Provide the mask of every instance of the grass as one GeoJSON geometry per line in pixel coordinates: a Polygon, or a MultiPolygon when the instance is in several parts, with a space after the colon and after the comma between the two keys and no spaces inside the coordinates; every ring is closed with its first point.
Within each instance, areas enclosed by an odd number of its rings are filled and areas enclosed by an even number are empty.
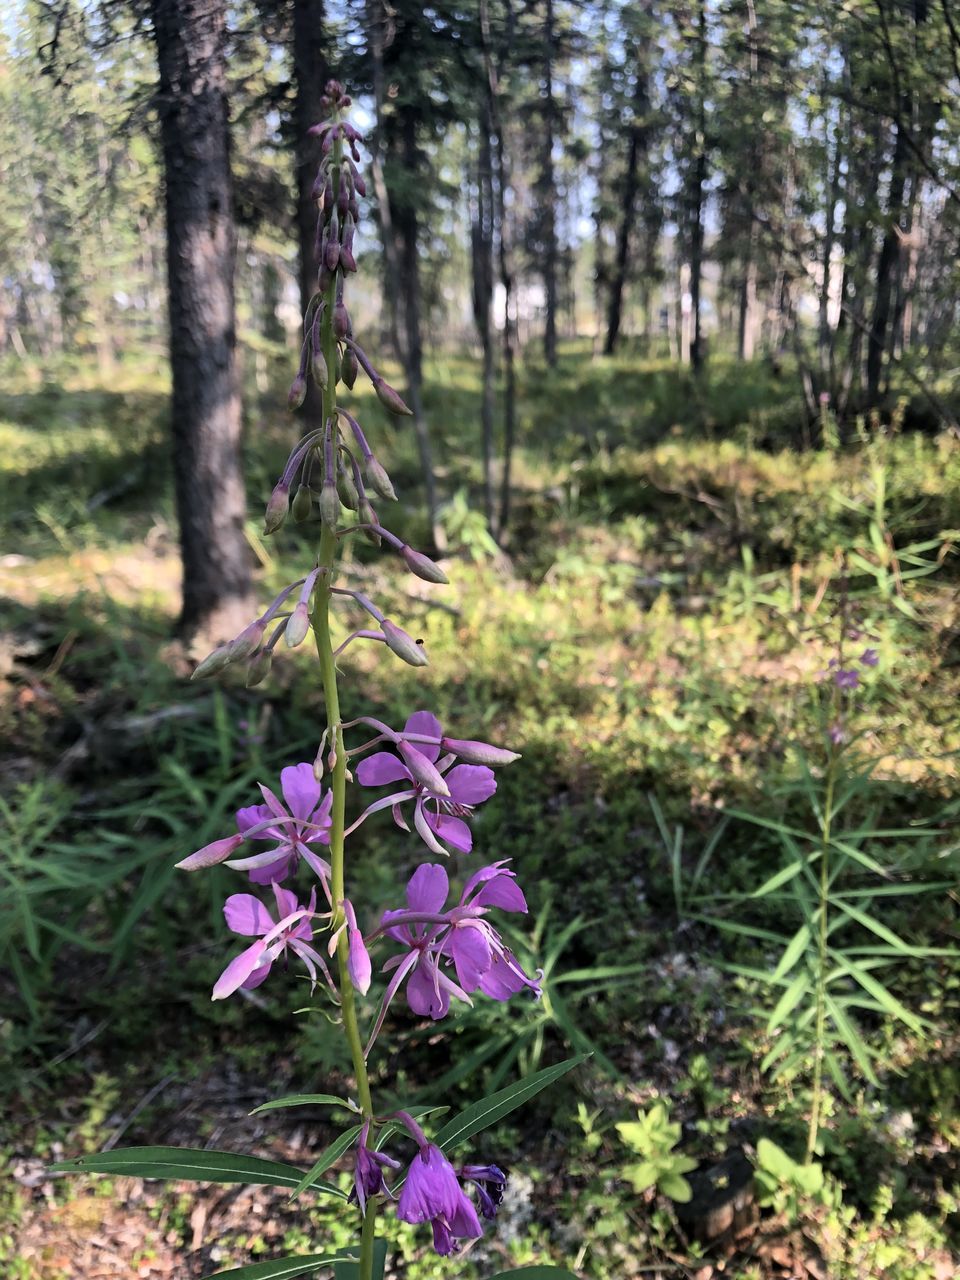
{"type": "MultiPolygon", "coordinates": [[[[751,929],[771,925],[750,893],[777,869],[777,834],[729,813],[805,823],[800,761],[823,761],[822,673],[834,652],[838,556],[846,557],[859,628],[881,655],[853,704],[851,726],[874,772],[859,824],[932,831],[929,841],[887,840],[884,855],[896,878],[955,880],[958,658],[957,530],[960,525],[960,443],[882,422],[863,423],[844,447],[802,451],[798,402],[789,374],[716,361],[704,389],[664,362],[599,359],[571,347],[555,375],[531,365],[521,371],[516,511],[505,558],[490,559],[478,543],[452,547],[449,590],[410,583],[390,560],[358,547],[346,573],[426,645],[432,665],[422,674],[354,647],[344,661],[347,714],[370,710],[393,721],[426,704],[459,736],[488,737],[524,752],[474,824],[478,849],[513,858],[547,950],[559,947],[558,971],[642,963],[640,980],[555,988],[556,1008],[522,1053],[559,1054],[583,1036],[610,1068],[591,1077],[595,1123],[579,1118],[571,1090],[560,1089],[499,1136],[531,1175],[529,1216],[510,1248],[523,1261],[538,1247],[596,1277],[696,1250],[656,1195],[625,1198],[615,1126],[661,1095],[685,1124],[684,1151],[708,1164],[732,1138],[768,1132],[792,1150],[803,1131],[804,1076],[774,1084],[756,1070],[768,1047],[759,984],[724,969],[770,965],[762,943],[703,924],[704,906],[726,901],[751,929]],[[562,1133],[566,1164],[541,1136],[562,1133]]],[[[170,1072],[209,1074],[225,1056],[267,1095],[270,1055],[296,1049],[298,1085],[344,1070],[322,1017],[288,1029],[303,992],[272,985],[264,1008],[210,1006],[205,996],[227,943],[216,906],[225,876],[180,880],[171,862],[227,826],[241,795],[313,746],[320,701],[313,667],[301,653],[282,658],[266,686],[249,692],[230,676],[215,688],[188,683],[189,662],[167,639],[177,605],[178,571],[165,439],[163,375],[135,370],[107,392],[78,371],[54,385],[17,386],[0,400],[4,612],[0,654],[6,864],[19,887],[0,901],[0,943],[17,962],[20,981],[3,984],[3,1043],[19,1067],[5,1085],[19,1118],[5,1123],[0,1146],[94,1145],[110,1128],[85,1112],[84,1094],[106,1075],[131,1102],[170,1072]],[[83,1037],[105,1019],[110,1036],[83,1037]]],[[[879,1089],[852,1075],[850,1098],[832,1094],[823,1161],[835,1192],[791,1209],[813,1223],[832,1275],[896,1275],[922,1244],[934,1263],[948,1251],[956,1169],[937,1154],[960,1135],[960,1093],[949,1055],[960,970],[949,957],[933,965],[904,962],[891,980],[897,998],[929,1019],[920,1035],[868,1014],[862,1030],[879,1056],[879,1089]],[[911,1149],[896,1146],[884,1125],[903,1111],[915,1124],[911,1149]]],[[[529,1005],[465,1014],[436,1035],[401,1016],[380,1087],[421,1092],[441,1078],[454,1096],[478,1089],[497,1067],[479,1051],[494,1038],[518,1043],[529,1005]]],[[[478,371],[472,359],[447,357],[429,368],[427,407],[452,524],[479,498],[478,371]]],[[[294,575],[310,544],[296,527],[263,545],[258,515],[293,434],[277,398],[248,407],[246,466],[263,597],[294,575]]],[[[397,839],[388,818],[365,825],[354,854],[364,902],[391,902],[419,851],[397,839]]],[[[918,943],[946,947],[957,929],[952,894],[890,896],[887,925],[918,943]]],[[[362,394],[359,413],[402,494],[419,494],[413,435],[362,394]]],[[[135,1119],[124,1142],[163,1127],[163,1096],[135,1119]]],[[[397,516],[397,533],[422,542],[425,523],[415,504],[397,516]]],[[[429,1266],[406,1241],[409,1276],[429,1266]]]]}

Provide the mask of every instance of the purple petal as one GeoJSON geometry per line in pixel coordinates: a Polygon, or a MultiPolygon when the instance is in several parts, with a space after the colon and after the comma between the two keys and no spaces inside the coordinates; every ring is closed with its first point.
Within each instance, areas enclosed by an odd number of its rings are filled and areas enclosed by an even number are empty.
{"type": "Polygon", "coordinates": [[[361,785],[370,786],[378,786],[400,781],[412,781],[411,775],[401,760],[393,752],[382,751],[377,752],[361,761],[357,767],[355,776],[361,785]]]}
{"type": "Polygon", "coordinates": [[[436,716],[427,711],[418,711],[409,717],[404,727],[404,734],[415,734],[438,738],[436,746],[423,743],[416,744],[418,750],[431,762],[436,762],[440,754],[440,747],[439,740],[442,732],[440,723],[436,716]]]}
{"type": "Polygon", "coordinates": [[[477,990],[486,971],[490,968],[492,961],[491,949],[484,932],[483,927],[477,924],[465,923],[453,927],[449,947],[453,958],[458,978],[463,989],[468,992],[477,990]]]}
{"type": "MultiPolygon", "coordinates": [[[[253,827],[273,819],[276,815],[265,805],[254,805],[239,809],[236,813],[236,819],[238,830],[244,834],[253,827]]],[[[264,839],[273,838],[279,838],[279,832],[264,830],[255,837],[264,839]]]]}
{"type": "Polygon", "coordinates": [[[457,1211],[449,1221],[450,1228],[454,1236],[461,1239],[477,1238],[483,1235],[483,1229],[473,1204],[469,1198],[461,1189],[459,1193],[459,1198],[457,1211]]]}
{"type": "Polygon", "coordinates": [[[528,979],[513,956],[504,950],[502,954],[495,954],[491,965],[480,981],[480,990],[489,997],[498,1001],[503,1001],[528,986],[536,995],[540,996],[540,988],[535,981],[528,979]]]}
{"type": "Polygon", "coordinates": [[[240,846],[243,842],[241,836],[234,836],[215,841],[192,853],[175,865],[180,869],[191,871],[200,869],[220,863],[228,859],[240,846]]]}
{"type": "Polygon", "coordinates": [[[472,849],[472,833],[467,823],[458,818],[443,814],[437,814],[425,811],[426,821],[437,837],[459,851],[468,854],[472,849]]]}
{"type": "Polygon", "coordinates": [[[251,882],[260,885],[268,885],[284,879],[293,873],[297,864],[297,855],[288,848],[280,851],[280,856],[274,861],[260,867],[256,867],[248,872],[251,882]]]}
{"type": "Polygon", "coordinates": [[[372,973],[372,969],[370,957],[359,930],[354,928],[348,931],[348,937],[349,943],[347,968],[351,983],[361,994],[365,994],[369,990],[372,973]]]}
{"type": "Polygon", "coordinates": [[[269,959],[266,963],[255,969],[251,975],[240,985],[243,990],[251,990],[257,988],[266,980],[270,973],[273,961],[269,959]]]}
{"type": "Polygon", "coordinates": [[[490,767],[463,764],[455,766],[444,776],[452,799],[461,804],[476,805],[490,798],[497,789],[495,775],[490,767]]]}
{"type": "Polygon", "coordinates": [[[300,905],[295,893],[281,887],[274,882],[273,887],[278,913],[278,919],[281,920],[297,911],[300,905]]]}
{"type": "MultiPolygon", "coordinates": [[[[240,988],[261,964],[266,948],[262,940],[258,939],[254,944],[242,952],[229,963],[214,986],[212,996],[214,1000],[225,998],[240,988]]],[[[269,965],[263,966],[268,969],[269,965]]]]}
{"type": "Polygon", "coordinates": [[[445,904],[449,890],[448,877],[443,865],[424,863],[419,866],[407,884],[407,901],[411,911],[427,913],[439,913],[445,904]]]}
{"type": "Polygon", "coordinates": [[[312,764],[304,762],[294,766],[289,766],[283,769],[280,776],[283,796],[292,815],[302,821],[307,821],[318,806],[322,792],[321,784],[316,780],[312,764]]]}
{"type": "Polygon", "coordinates": [[[410,977],[406,987],[407,1000],[412,1011],[420,1016],[428,1016],[435,1020],[443,1018],[449,1010],[450,1000],[447,991],[439,985],[437,972],[433,964],[422,957],[410,977]]]}
{"type": "Polygon", "coordinates": [[[263,936],[273,927],[275,922],[262,902],[251,894],[233,894],[226,900],[223,910],[227,926],[235,933],[247,936],[263,936]]]}
{"type": "Polygon", "coordinates": [[[457,1215],[462,1192],[453,1167],[438,1147],[431,1144],[413,1157],[397,1205],[397,1215],[400,1220],[414,1224],[418,1224],[440,1216],[451,1219],[457,1215]]]}
{"type": "Polygon", "coordinates": [[[476,895],[471,904],[475,906],[496,907],[512,912],[526,913],[528,909],[525,898],[512,873],[501,872],[486,883],[476,895]]]}

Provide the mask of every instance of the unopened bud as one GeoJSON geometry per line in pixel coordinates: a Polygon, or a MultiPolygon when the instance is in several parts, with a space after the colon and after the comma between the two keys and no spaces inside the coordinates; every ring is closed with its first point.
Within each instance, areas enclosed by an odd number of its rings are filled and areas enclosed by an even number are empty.
{"type": "Polygon", "coordinates": [[[379,520],[373,507],[367,498],[363,496],[360,500],[358,511],[359,522],[364,526],[363,532],[365,538],[376,546],[381,546],[381,538],[377,530],[379,526],[379,520]]]}
{"type": "Polygon", "coordinates": [[[347,470],[342,470],[338,476],[337,483],[337,491],[343,505],[352,511],[357,511],[359,506],[359,495],[352,476],[347,470]]]}
{"type": "Polygon", "coordinates": [[[309,487],[301,483],[298,488],[291,505],[291,513],[295,521],[299,523],[306,521],[311,517],[313,509],[313,496],[309,487]]]}
{"type": "Polygon", "coordinates": [[[361,174],[354,164],[350,166],[355,191],[362,197],[366,197],[366,187],[365,182],[361,174]]]}
{"type": "Polygon", "coordinates": [[[310,624],[308,605],[306,601],[300,601],[295,607],[284,629],[284,640],[289,648],[294,648],[301,644],[309,632],[310,624]]]}
{"type": "Polygon", "coordinates": [[[349,185],[342,174],[338,192],[337,208],[341,219],[346,215],[350,197],[349,185]]]}
{"type": "Polygon", "coordinates": [[[322,352],[318,349],[312,353],[310,365],[311,373],[315,382],[319,389],[326,390],[328,383],[328,374],[327,365],[322,352]]]}
{"type": "Polygon", "coordinates": [[[396,655],[411,666],[420,667],[428,664],[428,660],[422,646],[417,643],[411,636],[388,619],[384,619],[380,625],[387,645],[396,655]]]}
{"type": "Polygon", "coordinates": [[[289,486],[281,480],[275,487],[272,493],[266,509],[264,523],[264,530],[267,535],[279,530],[287,516],[289,501],[289,486]]]}
{"type": "Polygon", "coordinates": [[[520,758],[520,754],[480,742],[442,737],[440,744],[442,751],[452,753],[467,764],[494,766],[504,766],[520,758]]]}
{"type": "Polygon", "coordinates": [[[347,348],[343,355],[341,362],[341,375],[343,382],[348,389],[353,389],[359,372],[359,365],[355,354],[351,349],[347,348]]]}
{"type": "Polygon", "coordinates": [[[340,521],[341,507],[335,484],[329,484],[325,481],[320,493],[319,504],[321,519],[324,525],[332,530],[336,530],[340,521]]]}
{"type": "Polygon", "coordinates": [[[203,679],[215,675],[224,669],[234,661],[230,643],[218,647],[204,658],[195,669],[191,676],[191,680],[203,679]]]}
{"type": "Polygon", "coordinates": [[[420,553],[406,545],[401,549],[401,554],[409,570],[424,581],[440,584],[447,584],[449,580],[437,564],[424,554],[420,553]]]}
{"type": "Polygon", "coordinates": [[[405,764],[415,780],[440,796],[450,796],[448,785],[433,763],[420,751],[416,747],[409,743],[402,741],[397,744],[397,748],[405,764]]]}
{"type": "Polygon", "coordinates": [[[288,394],[288,406],[291,410],[295,410],[301,407],[305,400],[307,389],[307,380],[302,374],[298,374],[291,385],[288,394]]]}
{"type": "Polygon", "coordinates": [[[261,645],[266,629],[266,625],[263,621],[258,619],[252,623],[246,628],[226,646],[229,651],[231,662],[241,661],[255,652],[261,645]]]}
{"type": "Polygon", "coordinates": [[[247,668],[246,687],[252,688],[260,684],[269,674],[272,666],[273,656],[272,649],[263,648],[251,658],[247,668]]]}
{"type": "MultiPolygon", "coordinates": [[[[334,332],[339,339],[346,339],[352,332],[352,327],[349,313],[345,305],[341,302],[336,302],[333,313],[333,326],[334,332]]],[[[401,412],[399,409],[394,412],[401,412]]]]}
{"type": "Polygon", "coordinates": [[[244,841],[244,836],[239,834],[212,842],[183,859],[174,866],[180,869],[191,871],[198,870],[221,863],[233,855],[244,841]]]}
{"type": "Polygon", "coordinates": [[[334,272],[339,264],[340,260],[341,248],[339,240],[332,236],[327,241],[324,253],[324,263],[328,271],[334,272]]]}
{"type": "Polygon", "coordinates": [[[332,215],[334,204],[333,188],[331,179],[328,177],[323,189],[323,210],[324,220],[328,222],[332,215]]]}
{"type": "Polygon", "coordinates": [[[397,500],[396,494],[389,476],[382,464],[372,454],[365,462],[365,472],[368,482],[378,495],[387,500],[393,501],[397,500]]]}
{"type": "Polygon", "coordinates": [[[318,287],[319,291],[325,294],[328,292],[333,280],[333,276],[331,272],[327,270],[325,263],[321,262],[318,272],[318,287]]]}
{"type": "Polygon", "coordinates": [[[351,247],[345,243],[340,246],[340,266],[342,271],[348,273],[355,273],[358,269],[355,256],[351,247]]]}
{"type": "Polygon", "coordinates": [[[391,412],[397,415],[412,416],[412,411],[394,389],[379,376],[373,382],[374,389],[382,404],[391,412]]]}

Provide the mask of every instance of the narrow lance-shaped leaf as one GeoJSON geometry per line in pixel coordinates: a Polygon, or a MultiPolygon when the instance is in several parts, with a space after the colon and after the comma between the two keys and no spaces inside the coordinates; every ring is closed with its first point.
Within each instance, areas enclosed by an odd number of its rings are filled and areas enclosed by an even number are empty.
{"type": "Polygon", "coordinates": [[[351,1145],[361,1131],[362,1125],[355,1125],[345,1131],[327,1147],[323,1151],[309,1171],[298,1182],[291,1193],[290,1199],[295,1199],[306,1189],[316,1185],[315,1180],[340,1158],[351,1145]]]}
{"type": "MultiPolygon", "coordinates": [[[[301,1170],[293,1166],[263,1158],[222,1151],[162,1146],[143,1146],[82,1156],[52,1165],[50,1171],[66,1173],[102,1173],[136,1177],[205,1182],[297,1187],[304,1176],[301,1170]]],[[[317,1190],[345,1199],[347,1194],[331,1184],[317,1184],[317,1190]]]]}
{"type": "Polygon", "coordinates": [[[295,1256],[247,1265],[234,1269],[209,1274],[204,1280],[290,1280],[325,1267],[336,1266],[341,1263],[350,1261],[349,1255],[343,1254],[334,1255],[305,1255],[295,1256]]]}

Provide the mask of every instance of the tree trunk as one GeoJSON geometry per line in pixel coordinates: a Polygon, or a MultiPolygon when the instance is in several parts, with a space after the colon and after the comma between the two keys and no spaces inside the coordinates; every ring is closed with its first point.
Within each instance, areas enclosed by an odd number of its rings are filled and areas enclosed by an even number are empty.
{"type": "Polygon", "coordinates": [[[701,298],[704,234],[703,219],[704,189],[707,175],[705,79],[706,69],[706,0],[699,0],[698,9],[697,81],[698,88],[696,154],[693,169],[690,200],[691,258],[690,265],[690,288],[692,311],[693,333],[690,349],[690,363],[695,375],[699,375],[703,368],[705,356],[702,331],[701,298]]]}
{"type": "Polygon", "coordinates": [[[544,241],[543,272],[545,295],[545,309],[544,355],[549,368],[555,367],[557,360],[557,334],[556,329],[557,295],[558,247],[556,223],[556,197],[553,152],[555,137],[555,108],[553,92],[553,67],[554,11],[553,0],[546,0],[546,16],[544,36],[544,73],[545,87],[544,142],[541,183],[542,188],[544,241]]]}
{"type": "Polygon", "coordinates": [[[907,146],[904,131],[906,125],[902,122],[897,125],[889,194],[887,225],[882,244],[876,274],[876,290],[872,322],[870,328],[866,360],[867,390],[868,402],[871,406],[878,404],[884,355],[892,308],[894,286],[900,250],[900,238],[906,175],[905,170],[907,146]]]}
{"type": "Polygon", "coordinates": [[[188,636],[204,631],[213,640],[231,637],[250,619],[251,557],[244,533],[245,498],[240,455],[240,404],[235,362],[235,312],[233,278],[236,243],[233,215],[224,55],[225,14],[222,0],[153,0],[152,14],[159,69],[159,93],[165,185],[175,487],[183,565],[183,604],[179,631],[188,636]]]}
{"type": "MultiPolygon", "coordinates": [[[[309,135],[308,130],[322,119],[323,113],[321,100],[328,75],[324,38],[324,0],[293,0],[293,59],[296,94],[293,111],[295,165],[297,189],[297,217],[301,314],[305,314],[310,301],[317,288],[317,256],[316,233],[318,210],[311,193],[321,157],[319,140],[309,135]]],[[[312,378],[308,378],[307,393],[301,413],[304,431],[321,425],[322,395],[312,378]]]]}
{"type": "Polygon", "coordinates": [[[615,256],[615,265],[609,293],[604,355],[614,355],[621,326],[623,293],[628,269],[630,239],[634,223],[638,181],[638,164],[647,105],[645,70],[638,66],[634,103],[635,118],[630,130],[630,138],[615,256]]]}
{"type": "Polygon", "coordinates": [[[487,103],[480,113],[480,132],[476,181],[476,198],[475,213],[471,230],[473,283],[473,310],[483,358],[481,414],[485,512],[488,528],[493,534],[495,527],[494,449],[494,372],[491,318],[493,282],[493,196],[492,157],[490,141],[492,128],[487,103]]]}

